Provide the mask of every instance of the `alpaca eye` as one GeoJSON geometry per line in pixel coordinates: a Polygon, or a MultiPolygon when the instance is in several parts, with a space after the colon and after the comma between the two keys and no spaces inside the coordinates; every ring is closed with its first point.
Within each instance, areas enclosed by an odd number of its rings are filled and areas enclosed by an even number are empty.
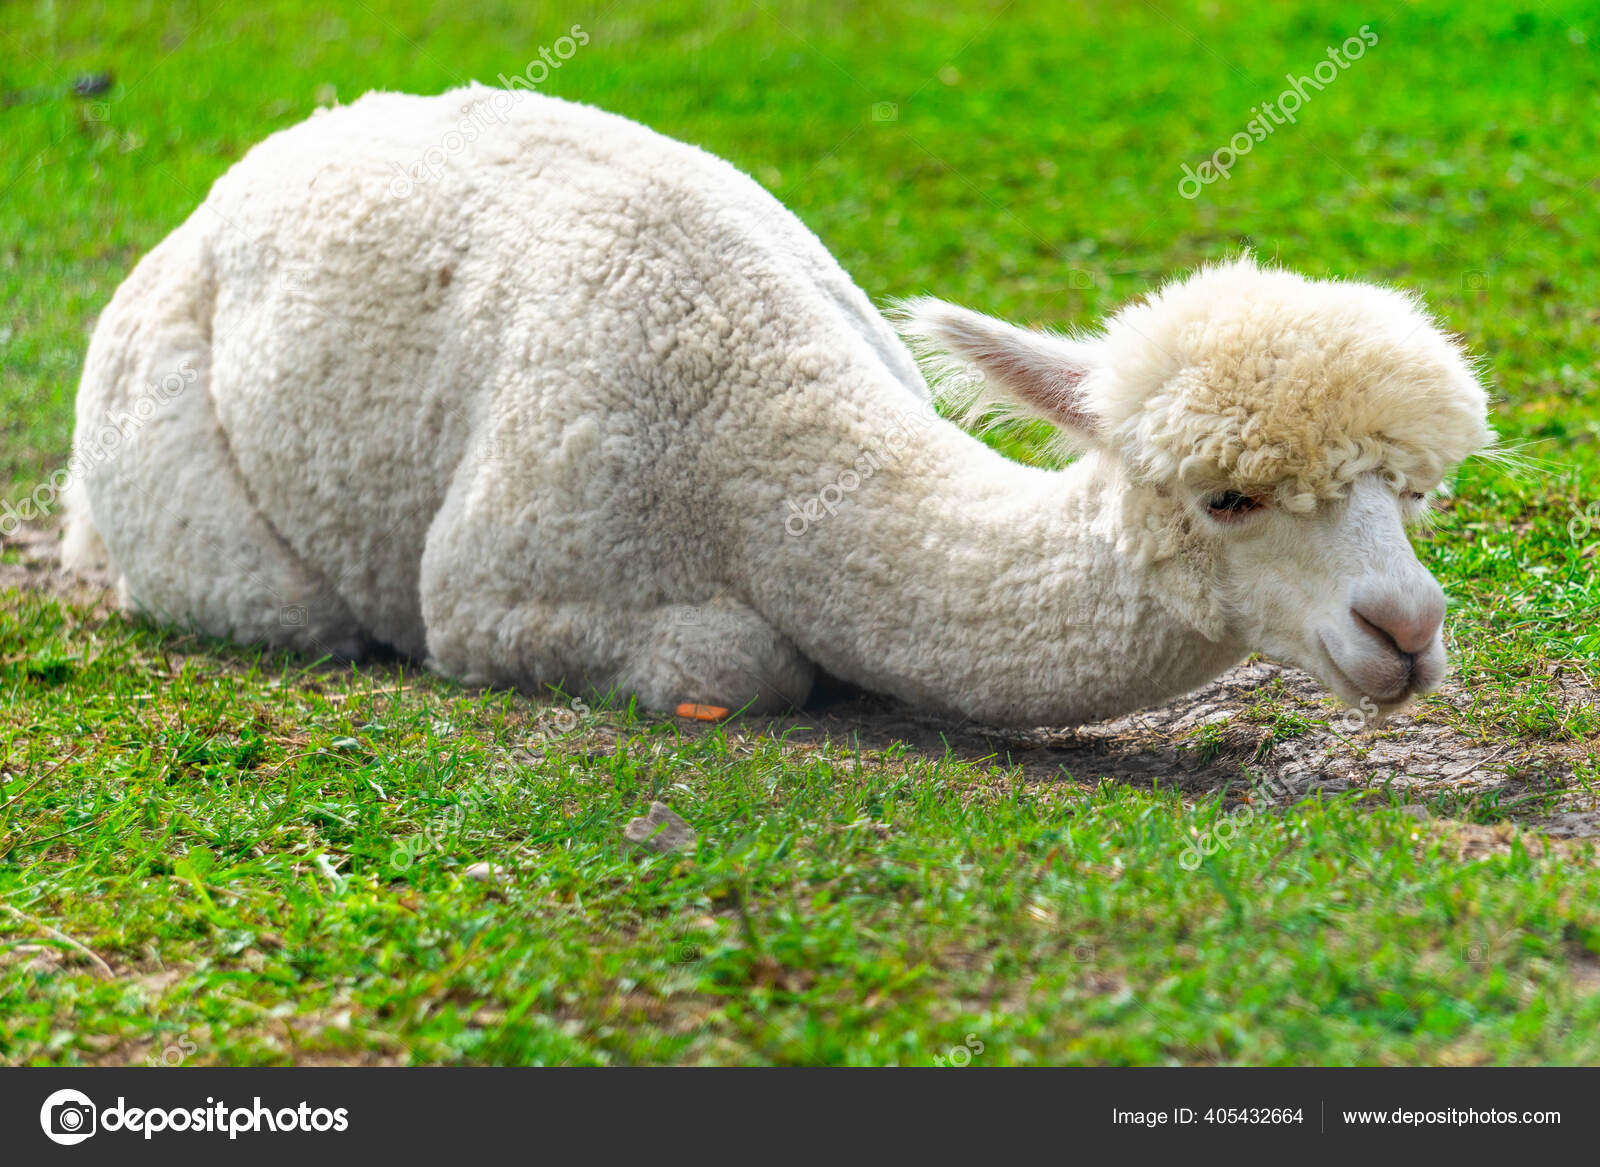
{"type": "Polygon", "coordinates": [[[1226,491],[1214,495],[1206,500],[1206,507],[1212,517],[1220,521],[1234,521],[1261,508],[1261,501],[1251,496],[1235,491],[1226,491]]]}
{"type": "Polygon", "coordinates": [[[1427,496],[1424,492],[1418,492],[1412,491],[1406,493],[1406,498],[1411,501],[1416,502],[1421,502],[1425,500],[1427,496]]]}

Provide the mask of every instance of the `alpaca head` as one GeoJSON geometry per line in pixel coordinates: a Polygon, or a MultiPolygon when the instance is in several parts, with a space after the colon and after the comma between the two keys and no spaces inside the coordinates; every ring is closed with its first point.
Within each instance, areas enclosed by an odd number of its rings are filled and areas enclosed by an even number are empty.
{"type": "Polygon", "coordinates": [[[1259,266],[1248,257],[1179,280],[1116,313],[1098,334],[1073,337],[1029,331],[931,299],[905,305],[903,331],[924,350],[946,355],[941,372],[979,373],[939,379],[971,416],[1028,416],[1053,422],[1065,445],[1087,453],[1117,484],[1124,528],[1159,556],[1182,555],[1202,581],[1208,602],[1189,605],[1192,622],[1214,640],[1226,638],[1313,672],[1342,700],[1390,710],[1437,686],[1444,672],[1443,591],[1415,556],[1406,533],[1456,464],[1491,441],[1485,393],[1461,351],[1408,294],[1367,284],[1314,280],[1259,266]]]}

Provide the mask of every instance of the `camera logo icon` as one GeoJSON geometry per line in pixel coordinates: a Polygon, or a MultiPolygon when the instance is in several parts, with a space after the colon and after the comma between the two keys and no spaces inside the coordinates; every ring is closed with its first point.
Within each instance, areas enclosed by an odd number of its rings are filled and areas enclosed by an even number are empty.
{"type": "Polygon", "coordinates": [[[45,1135],[55,1143],[63,1145],[75,1145],[94,1135],[97,1129],[97,1107],[86,1095],[74,1089],[61,1089],[49,1095],[41,1107],[40,1120],[45,1135]]]}

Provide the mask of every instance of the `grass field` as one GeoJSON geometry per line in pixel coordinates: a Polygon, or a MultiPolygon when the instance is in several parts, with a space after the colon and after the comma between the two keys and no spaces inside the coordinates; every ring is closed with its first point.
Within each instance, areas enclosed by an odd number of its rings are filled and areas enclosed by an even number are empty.
{"type": "Polygon", "coordinates": [[[1170,732],[1178,755],[1231,766],[1134,782],[997,737],[988,752],[851,735],[852,713],[712,728],[465,688],[398,666],[351,670],[167,634],[116,616],[88,589],[44,588],[18,544],[3,551],[0,639],[0,1061],[11,1063],[1015,1063],[1600,1063],[1600,802],[1600,449],[1600,13],[1590,3],[1236,6],[1181,2],[731,6],[363,3],[36,3],[0,5],[0,498],[19,501],[66,459],[77,374],[96,314],[138,257],[186,217],[231,162],[263,135],[374,87],[424,92],[520,72],[576,23],[590,38],[540,88],[620,112],[735,161],[796,210],[874,298],[930,292],[1023,322],[1084,323],[1177,270],[1248,247],[1300,271],[1390,281],[1417,289],[1484,358],[1500,430],[1527,467],[1469,465],[1418,550],[1451,594],[1456,682],[1379,740],[1402,748],[1408,734],[1511,755],[1493,782],[1404,784],[1384,770],[1284,805],[1240,805],[1250,774],[1296,738],[1333,732],[1338,711],[1273,682],[1215,722],[1170,732]],[[1196,199],[1178,184],[1283,89],[1367,25],[1377,42],[1196,199]],[[621,833],[655,798],[669,803],[699,831],[691,851],[641,858],[621,833]],[[1234,837],[1190,870],[1185,854],[1226,825],[1234,837]]]}

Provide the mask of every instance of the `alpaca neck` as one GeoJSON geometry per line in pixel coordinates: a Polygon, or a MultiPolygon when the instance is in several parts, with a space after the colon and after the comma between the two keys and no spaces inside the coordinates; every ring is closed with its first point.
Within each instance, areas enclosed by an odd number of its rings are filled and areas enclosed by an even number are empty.
{"type": "Polygon", "coordinates": [[[1166,700],[1201,685],[1243,656],[1243,647],[1225,636],[1205,636],[1207,596],[1192,564],[1179,556],[1140,556],[1125,519],[1127,487],[1108,460],[1093,454],[1063,471],[1044,471],[1005,460],[947,422],[924,421],[901,454],[845,464],[857,474],[833,473],[826,453],[817,459],[825,475],[796,475],[780,516],[745,538],[750,600],[809,657],[835,676],[913,703],[989,723],[1021,725],[1063,724],[1105,718],[1166,700]]]}

